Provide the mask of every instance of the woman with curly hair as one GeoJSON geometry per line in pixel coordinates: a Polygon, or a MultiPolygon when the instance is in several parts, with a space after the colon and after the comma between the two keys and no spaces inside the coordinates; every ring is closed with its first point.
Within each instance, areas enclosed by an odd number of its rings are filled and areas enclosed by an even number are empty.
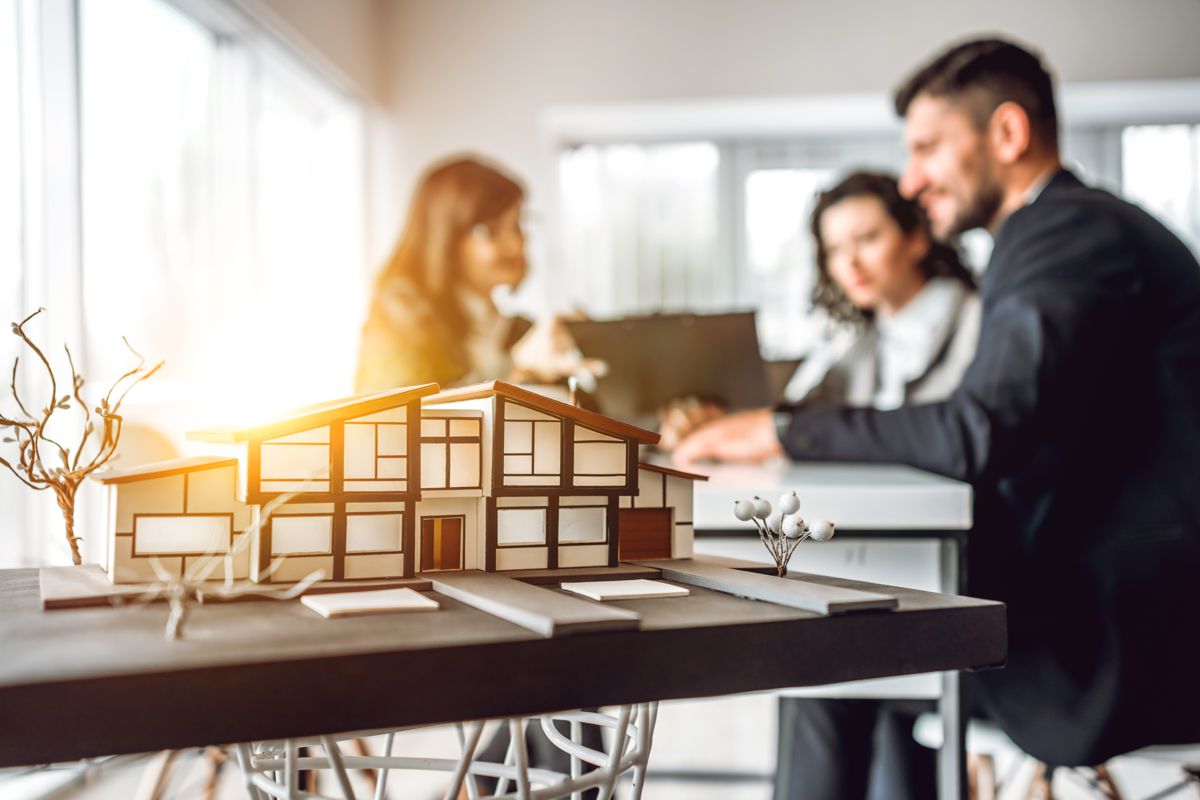
{"type": "MultiPolygon", "coordinates": [[[[858,170],[819,195],[810,219],[818,275],[811,299],[813,310],[827,318],[824,337],[809,352],[786,386],[784,400],[809,407],[852,406],[886,409],[944,399],[954,390],[974,356],[982,310],[974,277],[955,248],[934,239],[922,207],[901,195],[894,176],[858,170]]],[[[663,411],[662,448],[672,450],[677,463],[690,464],[692,451],[705,453],[707,437],[727,437],[736,418],[770,411],[748,411],[727,417],[721,408],[684,401],[663,411]]]]}
{"type": "Polygon", "coordinates": [[[866,406],[882,409],[943,399],[957,386],[975,351],[981,311],[974,278],[953,247],[933,240],[923,209],[901,196],[895,178],[881,173],[854,172],[819,196],[811,217],[818,275],[811,302],[830,319],[830,335],[809,355],[784,391],[789,401],[815,405],[866,406]]]}

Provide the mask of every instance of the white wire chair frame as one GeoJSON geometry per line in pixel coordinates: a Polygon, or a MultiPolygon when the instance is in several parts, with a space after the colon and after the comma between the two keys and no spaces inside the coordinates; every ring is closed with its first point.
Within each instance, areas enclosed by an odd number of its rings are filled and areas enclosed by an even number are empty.
{"type": "Polygon", "coordinates": [[[537,717],[508,719],[509,741],[504,763],[477,761],[474,757],[486,722],[456,723],[460,749],[459,759],[392,755],[395,731],[387,732],[382,756],[345,755],[337,742],[364,737],[362,733],[330,735],[279,741],[239,744],[235,747],[250,800],[358,800],[348,774],[353,770],[375,770],[374,800],[385,800],[390,770],[444,771],[452,775],[443,798],[455,800],[464,789],[469,800],[582,800],[584,791],[595,790],[601,800],[611,798],[621,775],[632,772],[631,798],[641,798],[657,715],[657,703],[620,706],[611,713],[581,711],[563,712],[537,717]],[[529,766],[525,735],[526,725],[539,723],[549,742],[570,757],[569,773],[529,766]],[[300,771],[328,770],[334,778],[341,794],[331,795],[301,791],[300,771]],[[583,745],[582,725],[587,723],[609,730],[605,753],[583,745]],[[495,790],[489,794],[481,793],[474,777],[496,778],[495,790]],[[554,723],[567,722],[570,735],[565,735],[554,723]],[[301,748],[320,749],[322,754],[300,754],[301,748]],[[585,773],[584,764],[593,767],[585,773]]]}

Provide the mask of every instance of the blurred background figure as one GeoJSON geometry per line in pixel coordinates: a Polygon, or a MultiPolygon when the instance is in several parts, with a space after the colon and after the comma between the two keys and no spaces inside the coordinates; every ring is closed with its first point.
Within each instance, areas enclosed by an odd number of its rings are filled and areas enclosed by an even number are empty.
{"type": "Polygon", "coordinates": [[[421,178],[412,200],[406,225],[394,251],[376,280],[359,351],[356,391],[362,393],[430,382],[451,386],[493,379],[550,383],[570,374],[580,365],[570,338],[556,317],[536,324],[521,316],[509,316],[498,309],[493,296],[498,288],[515,289],[527,275],[525,239],[521,224],[524,188],[513,176],[474,157],[462,157],[436,164],[421,178]]]}
{"type": "MultiPolygon", "coordinates": [[[[981,310],[973,276],[953,247],[932,240],[927,219],[919,206],[901,196],[894,176],[862,171],[850,174],[819,195],[810,219],[818,274],[811,305],[830,320],[825,335],[798,368],[785,389],[785,400],[810,407],[853,406],[888,409],[915,402],[929,402],[946,398],[958,384],[975,351],[981,310]]],[[[688,449],[680,444],[691,434],[704,435],[700,429],[725,415],[719,407],[688,399],[663,411],[663,448],[678,448],[677,457],[686,460],[688,449]]]]}

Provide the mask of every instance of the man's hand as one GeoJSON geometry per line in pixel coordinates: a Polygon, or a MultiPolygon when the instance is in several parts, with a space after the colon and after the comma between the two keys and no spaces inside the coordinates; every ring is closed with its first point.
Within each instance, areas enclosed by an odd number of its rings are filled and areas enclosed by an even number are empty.
{"type": "Polygon", "coordinates": [[[659,411],[659,428],[660,438],[658,449],[664,452],[671,452],[687,437],[706,424],[725,416],[724,408],[710,401],[702,401],[694,397],[686,397],[674,401],[659,411]]]}
{"type": "Polygon", "coordinates": [[[765,408],[732,414],[706,424],[687,437],[675,448],[672,459],[677,466],[686,466],[702,460],[739,461],[762,461],[781,456],[785,454],[777,436],[771,409],[765,408]]]}
{"type": "Polygon", "coordinates": [[[566,319],[582,318],[582,315],[554,315],[540,318],[510,350],[514,366],[508,381],[516,383],[553,383],[572,376],[579,377],[584,373],[593,379],[604,376],[608,370],[607,365],[602,360],[583,358],[565,324],[566,319]]]}

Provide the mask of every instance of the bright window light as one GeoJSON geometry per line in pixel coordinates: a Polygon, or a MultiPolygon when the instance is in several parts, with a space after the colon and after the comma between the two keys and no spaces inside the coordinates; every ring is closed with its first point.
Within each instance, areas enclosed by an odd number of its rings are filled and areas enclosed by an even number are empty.
{"type": "Polygon", "coordinates": [[[173,439],[189,429],[229,420],[255,419],[264,414],[350,393],[368,277],[364,264],[361,117],[357,106],[269,41],[215,33],[161,0],[83,0],[80,11],[84,308],[92,374],[114,375],[129,362],[119,340],[123,334],[148,357],[168,361],[162,375],[139,389],[138,412],[173,439]]]}
{"type": "Polygon", "coordinates": [[[1175,231],[1195,252],[1200,253],[1200,126],[1178,125],[1133,126],[1123,129],[1121,140],[1122,164],[1122,187],[1126,198],[1142,206],[1175,231]]]}
{"type": "Polygon", "coordinates": [[[809,302],[816,275],[813,247],[808,222],[817,193],[834,181],[836,172],[828,169],[761,169],[748,173],[744,185],[745,249],[748,269],[756,286],[760,289],[757,321],[761,347],[765,353],[783,357],[796,354],[811,337],[810,328],[816,323],[809,309],[809,302]]]}

